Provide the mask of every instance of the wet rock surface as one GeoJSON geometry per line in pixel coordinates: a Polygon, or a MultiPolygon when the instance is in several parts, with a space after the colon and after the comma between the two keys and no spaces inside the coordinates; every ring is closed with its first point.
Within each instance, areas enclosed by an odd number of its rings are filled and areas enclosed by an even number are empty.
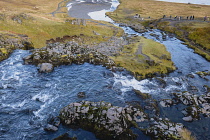
{"type": "Polygon", "coordinates": [[[47,131],[53,131],[53,132],[58,130],[58,128],[57,127],[50,124],[47,124],[47,125],[44,130],[47,131]]]}
{"type": "Polygon", "coordinates": [[[165,119],[159,118],[159,119],[155,121],[150,125],[152,125],[151,127],[147,129],[145,133],[148,135],[150,135],[155,139],[171,139],[169,140],[181,139],[181,137],[179,133],[184,128],[183,124],[179,123],[174,123],[170,121],[166,118],[165,119]]]}
{"type": "Polygon", "coordinates": [[[104,102],[97,102],[81,101],[83,102],[69,104],[68,106],[62,109],[60,113],[61,122],[67,125],[75,125],[88,130],[94,132],[98,138],[103,139],[135,139],[135,136],[130,129],[131,127],[136,125],[137,122],[141,122],[145,121],[147,117],[145,113],[138,109],[131,106],[123,107],[114,106],[110,103],[104,102]]]}
{"type": "Polygon", "coordinates": [[[76,95],[80,98],[84,98],[86,95],[86,93],[84,92],[80,92],[76,95]]]}
{"type": "Polygon", "coordinates": [[[181,111],[184,116],[182,119],[185,121],[190,122],[192,121],[201,119],[201,116],[208,117],[210,117],[210,94],[208,91],[206,94],[202,95],[196,95],[189,92],[184,92],[180,93],[174,93],[174,98],[172,99],[165,99],[160,101],[160,105],[163,107],[170,107],[174,105],[181,104],[185,105],[186,107],[185,109],[181,111]]]}
{"type": "Polygon", "coordinates": [[[50,63],[43,63],[39,65],[39,72],[41,72],[48,73],[53,71],[53,65],[50,63]]]}

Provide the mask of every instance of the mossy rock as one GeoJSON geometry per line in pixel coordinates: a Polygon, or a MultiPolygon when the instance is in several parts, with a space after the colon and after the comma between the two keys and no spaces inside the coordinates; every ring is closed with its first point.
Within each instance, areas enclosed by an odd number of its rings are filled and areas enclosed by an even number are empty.
{"type": "Polygon", "coordinates": [[[66,107],[61,110],[60,115],[61,122],[71,127],[76,126],[95,133],[96,137],[102,139],[117,139],[121,140],[121,139],[125,140],[129,139],[133,140],[137,137],[136,136],[130,129],[132,127],[136,127],[138,126],[136,122],[140,122],[144,121],[147,117],[145,113],[137,108],[132,107],[134,106],[122,107],[113,106],[109,103],[105,102],[93,102],[85,101],[77,103],[72,103],[66,107]]]}
{"type": "Polygon", "coordinates": [[[150,99],[151,97],[151,95],[147,93],[142,93],[141,91],[134,89],[133,90],[136,94],[137,95],[141,97],[143,99],[150,99]]]}

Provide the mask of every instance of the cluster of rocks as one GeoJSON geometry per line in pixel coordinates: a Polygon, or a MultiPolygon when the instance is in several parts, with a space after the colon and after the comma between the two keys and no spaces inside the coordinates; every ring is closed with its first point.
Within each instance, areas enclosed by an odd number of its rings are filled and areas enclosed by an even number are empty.
{"type": "Polygon", "coordinates": [[[24,60],[25,64],[32,64],[39,65],[40,67],[40,72],[50,72],[52,71],[54,66],[65,65],[69,65],[73,63],[76,64],[82,64],[86,62],[89,63],[97,65],[102,65],[108,68],[110,68],[115,65],[114,61],[109,58],[108,56],[104,55],[101,53],[88,46],[80,45],[75,42],[70,41],[65,44],[63,44],[58,42],[56,43],[48,44],[47,46],[40,49],[35,49],[32,53],[31,55],[27,56],[24,60]],[[44,68],[43,70],[41,69],[44,68]]]}
{"type": "Polygon", "coordinates": [[[12,18],[12,20],[18,22],[16,23],[22,24],[23,20],[34,20],[34,18],[33,17],[28,15],[24,13],[22,13],[18,15],[14,15],[12,18]]]}
{"type": "Polygon", "coordinates": [[[60,124],[60,119],[57,117],[53,117],[51,114],[47,120],[47,124],[45,128],[43,129],[46,131],[57,131],[60,124]]]}
{"type": "Polygon", "coordinates": [[[204,115],[206,117],[210,117],[210,92],[204,95],[197,95],[187,92],[183,92],[181,93],[174,93],[174,96],[176,96],[172,99],[165,99],[160,102],[160,105],[164,107],[169,107],[173,105],[179,104],[180,103],[187,106],[182,112],[185,117],[183,117],[183,120],[186,121],[191,121],[200,119],[200,115],[204,115]]]}
{"type": "Polygon", "coordinates": [[[57,37],[54,39],[52,38],[48,40],[46,40],[46,44],[60,42],[60,43],[64,43],[68,41],[73,40],[76,42],[80,41],[81,43],[81,37],[85,35],[83,34],[78,35],[80,36],[74,35],[72,36],[66,35],[62,37],[57,37]]]}
{"type": "Polygon", "coordinates": [[[83,102],[69,104],[68,106],[62,109],[59,116],[62,122],[63,123],[67,125],[75,125],[87,130],[89,130],[95,132],[96,136],[101,139],[135,139],[135,136],[130,129],[132,126],[136,126],[137,124],[135,123],[145,121],[147,117],[145,113],[138,109],[131,106],[122,107],[114,106],[110,103],[104,102],[97,102],[81,101],[83,102]]]}
{"type": "Polygon", "coordinates": [[[74,19],[72,20],[67,20],[64,22],[69,22],[70,24],[77,25],[81,25],[86,26],[86,19],[74,19]]]}
{"type": "Polygon", "coordinates": [[[183,124],[179,123],[174,123],[169,121],[169,119],[165,118],[166,119],[159,118],[158,120],[153,122],[151,127],[147,129],[145,133],[148,135],[150,135],[155,139],[167,139],[174,140],[181,139],[180,133],[183,129],[184,128],[183,124]]]}
{"type": "Polygon", "coordinates": [[[78,98],[82,98],[86,96],[86,93],[84,92],[79,92],[77,95],[78,98]]]}
{"type": "Polygon", "coordinates": [[[136,24],[132,23],[128,24],[124,23],[119,23],[119,26],[122,26],[129,27],[135,31],[141,33],[147,32],[147,29],[141,24],[136,24]]]}
{"type": "Polygon", "coordinates": [[[96,45],[93,45],[91,46],[99,52],[105,55],[110,56],[117,56],[122,49],[123,49],[124,45],[128,45],[128,41],[126,39],[120,38],[114,36],[112,37],[106,42],[102,42],[96,45]]]}
{"type": "Polygon", "coordinates": [[[20,36],[9,34],[0,34],[0,61],[1,61],[8,58],[11,53],[16,49],[22,49],[26,50],[31,49],[33,48],[33,44],[26,39],[28,39],[27,36],[23,35],[18,35],[20,36]]]}
{"type": "Polygon", "coordinates": [[[202,78],[208,81],[209,79],[205,76],[210,76],[210,71],[205,71],[207,72],[203,71],[201,72],[197,72],[196,74],[200,76],[202,78]]]}

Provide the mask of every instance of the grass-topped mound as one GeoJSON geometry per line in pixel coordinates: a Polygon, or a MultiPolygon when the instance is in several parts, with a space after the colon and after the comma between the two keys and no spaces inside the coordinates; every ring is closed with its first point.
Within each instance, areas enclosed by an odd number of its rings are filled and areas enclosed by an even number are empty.
{"type": "Polygon", "coordinates": [[[175,67],[172,62],[171,59],[170,53],[166,50],[165,46],[161,44],[149,39],[145,39],[144,37],[133,37],[132,40],[133,43],[129,44],[130,45],[125,45],[122,51],[119,55],[115,57],[111,57],[115,62],[117,65],[125,68],[129,71],[132,72],[137,79],[141,79],[149,77],[152,77],[156,75],[160,75],[165,74],[174,70],[175,70],[175,67]]]}

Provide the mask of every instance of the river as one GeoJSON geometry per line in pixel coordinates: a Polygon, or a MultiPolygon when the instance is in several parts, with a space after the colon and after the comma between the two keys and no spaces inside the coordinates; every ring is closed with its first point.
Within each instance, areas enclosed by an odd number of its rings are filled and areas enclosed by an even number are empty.
{"type": "MultiPolygon", "coordinates": [[[[15,140],[19,139],[24,140],[49,140],[67,132],[71,137],[76,136],[80,140],[92,140],[96,139],[93,133],[80,129],[76,129],[74,130],[61,125],[57,132],[48,132],[44,131],[44,127],[47,123],[47,119],[51,116],[55,116],[59,114],[60,109],[64,107],[70,103],[84,100],[93,101],[106,101],[118,106],[125,106],[129,102],[141,101],[133,92],[133,88],[152,95],[154,99],[169,98],[171,93],[179,91],[189,91],[198,94],[203,94],[205,90],[202,85],[210,85],[210,82],[201,78],[195,74],[198,71],[210,70],[210,63],[200,56],[194,53],[192,49],[187,48],[182,42],[173,36],[167,35],[167,39],[162,39],[161,31],[157,30],[152,30],[145,33],[138,33],[127,27],[122,27],[126,33],[140,35],[152,39],[165,45],[167,49],[172,55],[172,60],[178,69],[174,72],[164,77],[153,78],[140,81],[135,80],[128,72],[112,72],[104,67],[100,66],[96,66],[86,63],[82,65],[61,66],[56,68],[52,73],[45,74],[43,73],[38,73],[36,66],[30,65],[24,65],[22,58],[29,55],[30,51],[21,50],[17,50],[7,59],[1,62],[0,63],[0,119],[0,140],[15,140]],[[86,92],[86,98],[77,98],[77,92],[86,92]],[[158,79],[164,80],[167,84],[163,87],[158,79]],[[194,75],[195,78],[189,78],[189,74],[194,75]],[[195,87],[199,90],[195,91],[191,87],[195,87]],[[156,34],[156,36],[151,36],[151,33],[156,34]]],[[[183,123],[201,139],[206,139],[210,138],[210,128],[209,119],[202,118],[202,121],[195,121],[191,123],[182,122],[182,117],[175,109],[173,114],[170,109],[166,109],[161,112],[173,121],[183,123]]],[[[137,132],[140,136],[136,139],[150,139],[139,132],[137,132]]],[[[95,19],[97,11],[89,14],[91,18],[95,19]]],[[[111,3],[113,11],[117,5],[117,1],[111,3]]],[[[105,14],[100,16],[105,18],[105,14]]]]}

